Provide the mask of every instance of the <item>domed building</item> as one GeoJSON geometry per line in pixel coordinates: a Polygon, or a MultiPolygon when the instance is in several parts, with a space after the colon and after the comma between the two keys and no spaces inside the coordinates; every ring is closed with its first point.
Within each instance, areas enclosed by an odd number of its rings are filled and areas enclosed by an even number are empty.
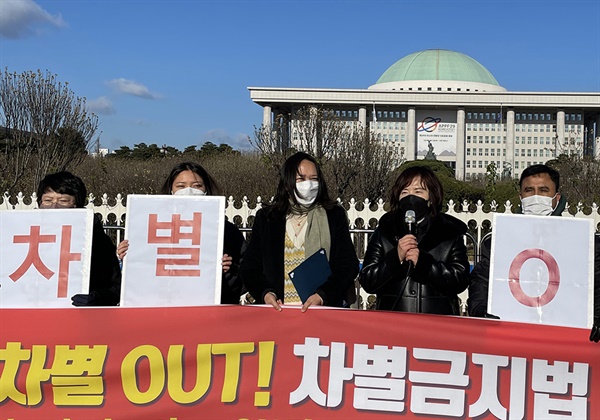
{"type": "Polygon", "coordinates": [[[505,88],[500,87],[493,75],[482,65],[470,57],[460,53],[447,50],[427,50],[411,54],[401,59],[388,68],[370,89],[375,90],[403,90],[430,91],[433,86],[436,91],[470,91],[493,92],[506,92],[505,88]]]}
{"type": "Polygon", "coordinates": [[[369,127],[395,155],[399,161],[421,159],[434,156],[454,168],[457,179],[471,179],[484,176],[489,164],[495,164],[498,172],[516,177],[529,165],[543,163],[562,153],[599,156],[596,142],[600,140],[600,94],[596,92],[569,93],[565,92],[510,92],[499,84],[496,78],[481,64],[474,59],[458,52],[440,49],[431,49],[407,55],[393,64],[367,89],[320,89],[249,87],[251,100],[263,107],[263,127],[271,125],[275,116],[288,118],[290,123],[289,143],[294,143],[294,114],[307,105],[332,109],[338,117],[357,127],[369,127]]]}

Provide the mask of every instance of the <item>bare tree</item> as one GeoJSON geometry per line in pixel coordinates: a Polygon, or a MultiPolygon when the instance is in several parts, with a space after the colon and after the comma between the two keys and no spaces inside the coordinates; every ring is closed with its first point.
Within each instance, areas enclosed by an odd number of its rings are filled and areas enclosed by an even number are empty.
{"type": "Polygon", "coordinates": [[[0,124],[6,128],[2,143],[2,157],[0,161],[0,172],[3,182],[0,186],[4,189],[12,189],[27,170],[32,172],[33,189],[47,172],[65,170],[77,166],[84,158],[88,147],[98,126],[97,116],[86,111],[85,98],[76,97],[68,87],[68,83],[57,82],[57,76],[49,73],[28,71],[21,74],[11,73],[6,69],[0,75],[0,124]]]}
{"type": "Polygon", "coordinates": [[[324,170],[332,179],[332,191],[336,192],[338,197],[345,198],[352,195],[372,199],[376,199],[382,196],[389,184],[389,175],[401,162],[396,151],[386,146],[376,134],[361,126],[357,121],[342,120],[334,110],[307,106],[289,114],[278,114],[272,124],[255,129],[255,140],[250,142],[275,170],[279,170],[286,158],[298,149],[313,154],[324,170]]]}
{"type": "Polygon", "coordinates": [[[368,198],[373,201],[384,196],[390,182],[390,177],[394,169],[401,164],[402,160],[395,149],[384,144],[377,134],[361,127],[356,127],[344,142],[340,143],[334,152],[333,157],[329,164],[336,185],[338,197],[344,198],[357,197],[368,198]]]}
{"type": "Polygon", "coordinates": [[[352,128],[344,121],[337,116],[333,110],[311,106],[307,106],[287,114],[283,113],[276,115],[272,124],[255,127],[254,140],[249,138],[250,142],[269,163],[278,171],[286,158],[297,151],[305,151],[312,154],[320,164],[324,164],[332,158],[337,147],[346,141],[348,137],[352,135],[352,128]]]}

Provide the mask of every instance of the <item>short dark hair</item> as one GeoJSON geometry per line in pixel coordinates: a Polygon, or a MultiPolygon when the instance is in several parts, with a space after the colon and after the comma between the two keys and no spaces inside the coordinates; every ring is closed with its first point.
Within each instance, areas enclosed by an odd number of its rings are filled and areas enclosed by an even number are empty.
{"type": "Polygon", "coordinates": [[[558,192],[560,187],[560,175],[558,171],[546,165],[542,164],[537,164],[527,167],[521,174],[519,184],[519,190],[521,187],[524,179],[533,176],[541,174],[548,174],[550,178],[554,183],[556,188],[556,192],[558,192]]]}
{"type": "Polygon", "coordinates": [[[206,195],[220,195],[220,189],[217,183],[214,179],[201,165],[194,162],[182,162],[177,165],[171,170],[162,187],[161,192],[163,194],[172,194],[172,187],[175,180],[179,174],[189,170],[201,177],[206,189],[206,195]]]}
{"type": "Polygon", "coordinates": [[[319,183],[319,190],[314,205],[318,204],[327,209],[333,208],[336,204],[334,200],[330,198],[326,182],[320,166],[314,157],[304,152],[297,152],[288,158],[283,165],[280,172],[280,177],[276,193],[270,206],[268,206],[269,212],[273,211],[282,214],[287,214],[290,208],[290,201],[296,204],[298,204],[294,193],[298,192],[296,188],[296,178],[298,173],[298,169],[302,161],[307,160],[311,162],[315,165],[317,173],[317,179],[319,183]]]}
{"type": "Polygon", "coordinates": [[[402,171],[402,172],[397,178],[391,190],[390,203],[392,212],[399,209],[400,194],[403,189],[410,185],[414,178],[420,177],[422,183],[427,189],[429,193],[429,199],[431,203],[431,209],[432,217],[436,217],[442,210],[443,191],[443,187],[437,176],[435,174],[430,168],[423,166],[412,166],[402,171]]]}
{"type": "Polygon", "coordinates": [[[87,191],[84,183],[80,178],[67,171],[63,171],[47,175],[42,179],[38,185],[37,192],[37,199],[38,207],[40,206],[43,194],[48,192],[53,191],[59,194],[64,194],[72,196],[75,198],[75,208],[84,208],[87,194],[87,191]]]}

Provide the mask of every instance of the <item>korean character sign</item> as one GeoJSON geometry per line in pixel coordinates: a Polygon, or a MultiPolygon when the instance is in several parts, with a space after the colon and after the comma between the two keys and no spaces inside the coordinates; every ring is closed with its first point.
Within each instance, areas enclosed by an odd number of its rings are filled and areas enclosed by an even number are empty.
{"type": "Polygon", "coordinates": [[[592,219],[580,219],[564,217],[494,214],[492,225],[492,241],[490,267],[490,283],[488,299],[488,312],[497,315],[503,320],[545,324],[579,328],[591,328],[593,316],[593,300],[594,228],[592,219]]]}
{"type": "Polygon", "coordinates": [[[90,270],[93,227],[93,209],[46,209],[42,210],[20,210],[0,212],[0,308],[33,308],[40,307],[49,308],[72,307],[71,298],[74,294],[88,293],[90,270]]]}
{"type": "Polygon", "coordinates": [[[123,276],[121,294],[121,306],[134,307],[211,305],[220,303],[222,268],[225,198],[217,196],[169,196],[129,195],[127,199],[127,219],[125,236],[129,241],[129,250],[123,262],[123,276]]]}

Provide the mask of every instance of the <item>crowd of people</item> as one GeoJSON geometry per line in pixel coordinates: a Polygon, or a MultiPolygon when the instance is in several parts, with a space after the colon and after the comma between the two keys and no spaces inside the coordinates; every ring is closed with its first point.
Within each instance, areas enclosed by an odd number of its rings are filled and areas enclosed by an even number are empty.
{"type": "MultiPolygon", "coordinates": [[[[312,306],[349,307],[356,299],[355,278],[365,291],[376,294],[376,310],[382,310],[460,316],[458,295],[468,289],[468,312],[473,317],[499,318],[487,311],[488,298],[491,238],[483,242],[480,260],[471,272],[464,236],[468,228],[463,222],[442,212],[443,188],[434,172],[423,166],[412,166],[401,172],[391,189],[389,200],[391,208],[381,219],[369,241],[361,270],[350,234],[346,212],[329,194],[320,165],[310,154],[299,152],[288,158],[282,167],[274,200],[257,212],[248,243],[236,226],[229,222],[225,222],[221,304],[238,304],[241,295],[247,291],[257,303],[269,305],[279,312],[286,306],[297,305],[304,312],[312,306]],[[325,276],[303,300],[291,274],[318,252],[325,254],[329,268],[325,276]]],[[[90,285],[88,294],[77,294],[71,298],[74,306],[113,306],[119,303],[121,280],[119,260],[125,258],[131,244],[126,239],[116,247],[103,230],[101,220],[96,217],[94,221],[90,285]]],[[[565,206],[565,198],[560,195],[560,178],[558,172],[545,165],[533,165],[523,171],[519,181],[522,213],[527,214],[560,216],[565,206]]],[[[80,178],[68,172],[59,172],[45,177],[40,183],[37,195],[39,208],[81,208],[85,206],[86,188],[80,178]]],[[[176,195],[219,195],[219,185],[201,165],[185,161],[172,169],[163,186],[162,193],[176,195]]],[[[594,321],[589,340],[600,342],[600,237],[595,234],[594,293],[594,321]]]]}

